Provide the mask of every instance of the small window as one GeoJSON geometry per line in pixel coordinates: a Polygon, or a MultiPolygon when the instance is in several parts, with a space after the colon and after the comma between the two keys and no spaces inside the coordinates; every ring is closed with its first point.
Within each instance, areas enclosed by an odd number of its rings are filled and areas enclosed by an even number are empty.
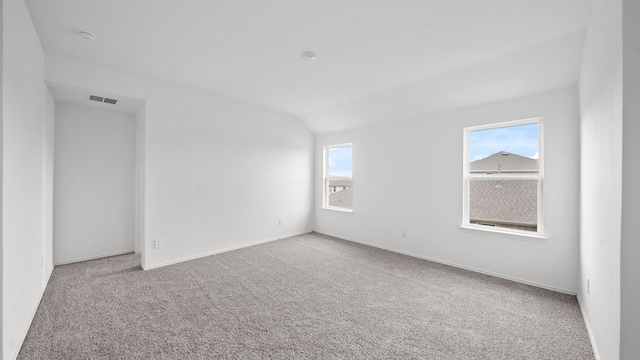
{"type": "Polygon", "coordinates": [[[324,175],[323,198],[323,207],[327,209],[350,212],[353,211],[353,194],[352,171],[352,144],[339,144],[341,145],[324,146],[324,175]]]}
{"type": "Polygon", "coordinates": [[[465,143],[464,160],[463,226],[490,229],[495,231],[542,235],[542,143],[541,139],[542,119],[537,118],[490,125],[464,128],[465,143]]]}

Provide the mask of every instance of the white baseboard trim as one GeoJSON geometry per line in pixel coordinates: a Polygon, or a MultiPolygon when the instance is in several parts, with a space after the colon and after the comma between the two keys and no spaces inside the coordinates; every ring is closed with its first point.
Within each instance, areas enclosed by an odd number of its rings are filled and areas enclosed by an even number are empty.
{"type": "Polygon", "coordinates": [[[462,265],[425,256],[400,250],[378,245],[367,242],[339,235],[315,230],[317,233],[338,238],[389,251],[409,256],[442,264],[475,272],[525,284],[570,295],[576,295],[576,293],[572,291],[530,281],[484,270],[462,265]]]}
{"type": "Polygon", "coordinates": [[[11,359],[13,360],[17,359],[22,346],[25,340],[32,323],[35,317],[38,308],[42,300],[45,291],[53,271],[53,266],[47,275],[46,279],[39,295],[39,299],[31,314],[29,319],[28,324],[21,335],[18,341],[18,344],[14,353],[11,359]]]}
{"type": "Polygon", "coordinates": [[[68,264],[85,261],[101,258],[120,255],[132,253],[134,253],[134,249],[129,249],[131,250],[120,251],[112,253],[103,254],[92,256],[63,261],[54,263],[54,265],[63,265],[68,264]]]}
{"type": "Polygon", "coordinates": [[[282,239],[301,235],[306,234],[312,232],[311,230],[302,232],[290,234],[261,240],[249,243],[213,251],[195,255],[182,258],[148,266],[142,269],[145,270],[149,270],[183,262],[196,259],[231,251],[240,249],[252,246],[270,242],[282,239]]]}
{"type": "Polygon", "coordinates": [[[578,294],[577,299],[583,319],[585,323],[590,340],[594,354],[596,360],[600,360],[601,358],[598,351],[593,333],[588,319],[586,315],[586,312],[582,304],[581,298],[578,294]]]}

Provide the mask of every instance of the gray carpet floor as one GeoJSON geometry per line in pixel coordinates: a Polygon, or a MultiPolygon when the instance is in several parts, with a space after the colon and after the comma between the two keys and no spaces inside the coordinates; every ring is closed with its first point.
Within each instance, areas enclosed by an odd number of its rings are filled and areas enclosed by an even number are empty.
{"type": "Polygon", "coordinates": [[[147,271],[141,271],[139,257],[136,253],[55,267],[18,359],[243,359],[262,358],[293,359],[316,358],[326,359],[379,358],[414,359],[594,359],[593,353],[585,326],[575,297],[402,255],[322,235],[311,233],[147,271]]]}

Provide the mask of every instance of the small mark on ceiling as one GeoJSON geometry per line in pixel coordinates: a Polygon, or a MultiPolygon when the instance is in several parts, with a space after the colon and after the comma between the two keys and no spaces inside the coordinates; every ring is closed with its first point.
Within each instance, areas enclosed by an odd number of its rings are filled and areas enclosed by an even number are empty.
{"type": "Polygon", "coordinates": [[[302,58],[309,61],[316,60],[318,56],[318,55],[316,52],[312,51],[303,51],[305,52],[301,53],[302,58]]]}
{"type": "Polygon", "coordinates": [[[86,40],[91,41],[95,40],[97,37],[96,35],[90,32],[83,30],[81,30],[77,32],[82,38],[86,40]]]}

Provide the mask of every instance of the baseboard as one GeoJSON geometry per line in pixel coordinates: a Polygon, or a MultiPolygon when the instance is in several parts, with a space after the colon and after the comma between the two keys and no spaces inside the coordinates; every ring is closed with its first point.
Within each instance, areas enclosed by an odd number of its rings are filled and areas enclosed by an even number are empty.
{"type": "Polygon", "coordinates": [[[339,235],[315,230],[317,233],[350,241],[373,247],[409,256],[442,264],[479,273],[517,282],[545,289],[567,294],[572,295],[576,295],[576,293],[572,291],[534,282],[505,275],[471,267],[437,259],[413,253],[378,245],[363,241],[339,235]]]}
{"type": "Polygon", "coordinates": [[[134,252],[134,248],[130,250],[122,251],[111,253],[104,254],[93,256],[68,260],[63,261],[54,263],[54,265],[63,265],[68,264],[85,261],[97,259],[107,257],[120,255],[132,253],[134,252]]]}
{"type": "Polygon", "coordinates": [[[601,358],[598,351],[593,333],[588,319],[586,315],[586,312],[582,304],[581,298],[578,294],[577,299],[580,309],[590,340],[594,354],[596,360],[600,360],[601,358]]]}
{"type": "Polygon", "coordinates": [[[149,270],[183,262],[196,259],[218,254],[226,252],[240,249],[261,244],[270,242],[282,239],[301,235],[310,233],[312,231],[305,231],[303,232],[290,234],[261,240],[245,244],[222,249],[200,254],[186,257],[145,267],[143,270],[149,270]]]}
{"type": "Polygon", "coordinates": [[[15,352],[11,358],[13,360],[17,358],[31,326],[43,297],[45,291],[53,271],[53,266],[47,275],[46,279],[39,295],[39,299],[29,318],[28,324],[21,335],[18,342],[18,346],[16,348],[15,352]]]}

